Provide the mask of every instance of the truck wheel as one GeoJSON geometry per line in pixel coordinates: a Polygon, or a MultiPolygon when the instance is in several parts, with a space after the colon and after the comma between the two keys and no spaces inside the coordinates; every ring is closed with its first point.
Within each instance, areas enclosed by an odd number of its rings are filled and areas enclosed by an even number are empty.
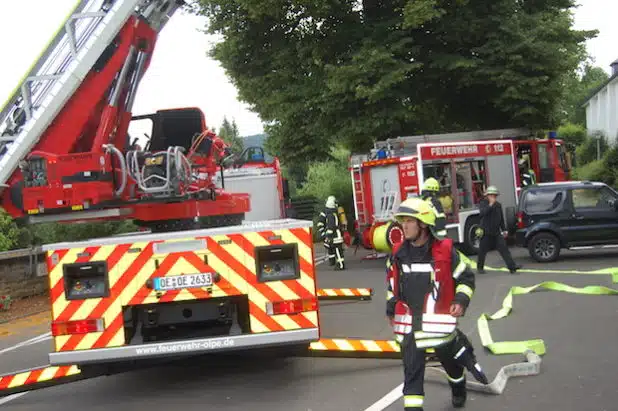
{"type": "Polygon", "coordinates": [[[480,245],[480,237],[476,234],[476,230],[480,227],[480,218],[477,216],[467,218],[464,230],[464,239],[463,248],[464,252],[468,255],[474,255],[478,254],[480,245]]]}
{"type": "Polygon", "coordinates": [[[529,243],[528,248],[530,256],[538,262],[552,262],[558,259],[561,248],[560,240],[555,235],[548,232],[542,232],[533,236],[529,243]]]}

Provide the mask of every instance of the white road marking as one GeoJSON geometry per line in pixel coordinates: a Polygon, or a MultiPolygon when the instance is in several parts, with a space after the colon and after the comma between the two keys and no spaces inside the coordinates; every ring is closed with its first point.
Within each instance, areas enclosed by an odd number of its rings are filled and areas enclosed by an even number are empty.
{"type": "Polygon", "coordinates": [[[51,339],[51,332],[47,332],[49,333],[42,334],[25,341],[23,341],[13,346],[0,350],[0,355],[23,347],[28,346],[42,342],[51,339]]]}
{"type": "Polygon", "coordinates": [[[363,411],[382,411],[384,410],[397,401],[402,397],[403,383],[402,383],[376,402],[363,411]]]}
{"type": "Polygon", "coordinates": [[[2,398],[0,398],[0,405],[7,403],[24,395],[28,393],[29,392],[24,392],[15,394],[2,398]]]}

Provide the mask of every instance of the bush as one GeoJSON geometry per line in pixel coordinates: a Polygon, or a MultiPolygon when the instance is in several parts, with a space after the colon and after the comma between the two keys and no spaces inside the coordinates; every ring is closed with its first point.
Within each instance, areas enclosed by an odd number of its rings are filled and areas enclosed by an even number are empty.
{"type": "Polygon", "coordinates": [[[599,181],[614,187],[618,187],[618,146],[614,146],[606,152],[601,160],[595,160],[579,167],[575,168],[573,178],[580,180],[599,181]]]}
{"type": "Polygon", "coordinates": [[[596,160],[598,154],[597,152],[600,148],[600,155],[602,158],[609,149],[609,144],[606,136],[601,133],[595,133],[588,136],[580,146],[576,148],[576,159],[578,165],[583,166],[596,160]]]}
{"type": "Polygon", "coordinates": [[[580,145],[585,142],[587,135],[587,131],[583,126],[570,123],[568,123],[560,127],[559,127],[557,131],[558,137],[568,143],[576,145],[580,145]]]}
{"type": "MultiPolygon", "coordinates": [[[[348,227],[352,226],[354,215],[353,193],[351,177],[348,169],[349,151],[341,148],[337,148],[332,151],[332,160],[321,162],[310,163],[305,182],[302,187],[298,189],[297,194],[301,196],[313,197],[318,201],[317,208],[319,210],[324,207],[324,203],[329,195],[334,195],[337,199],[340,205],[344,207],[348,221],[348,227]]],[[[317,214],[314,219],[314,226],[317,221],[317,214]]]]}

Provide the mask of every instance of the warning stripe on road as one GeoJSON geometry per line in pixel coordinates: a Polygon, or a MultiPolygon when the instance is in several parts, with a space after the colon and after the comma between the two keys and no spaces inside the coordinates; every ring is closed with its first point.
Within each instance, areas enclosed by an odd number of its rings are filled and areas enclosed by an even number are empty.
{"type": "Polygon", "coordinates": [[[76,366],[52,366],[48,367],[38,368],[21,372],[3,376],[0,376],[0,389],[2,391],[48,381],[60,379],[60,378],[73,376],[78,374],[82,371],[76,366]]]}

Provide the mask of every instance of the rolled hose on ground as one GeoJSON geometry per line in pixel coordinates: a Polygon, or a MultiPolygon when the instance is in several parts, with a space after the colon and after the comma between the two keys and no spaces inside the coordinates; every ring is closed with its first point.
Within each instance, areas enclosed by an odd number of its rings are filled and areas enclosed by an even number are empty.
{"type": "Polygon", "coordinates": [[[371,236],[373,248],[378,252],[387,253],[391,251],[393,244],[403,241],[403,231],[400,225],[393,221],[389,221],[384,224],[372,227],[372,234],[371,236]]]}

